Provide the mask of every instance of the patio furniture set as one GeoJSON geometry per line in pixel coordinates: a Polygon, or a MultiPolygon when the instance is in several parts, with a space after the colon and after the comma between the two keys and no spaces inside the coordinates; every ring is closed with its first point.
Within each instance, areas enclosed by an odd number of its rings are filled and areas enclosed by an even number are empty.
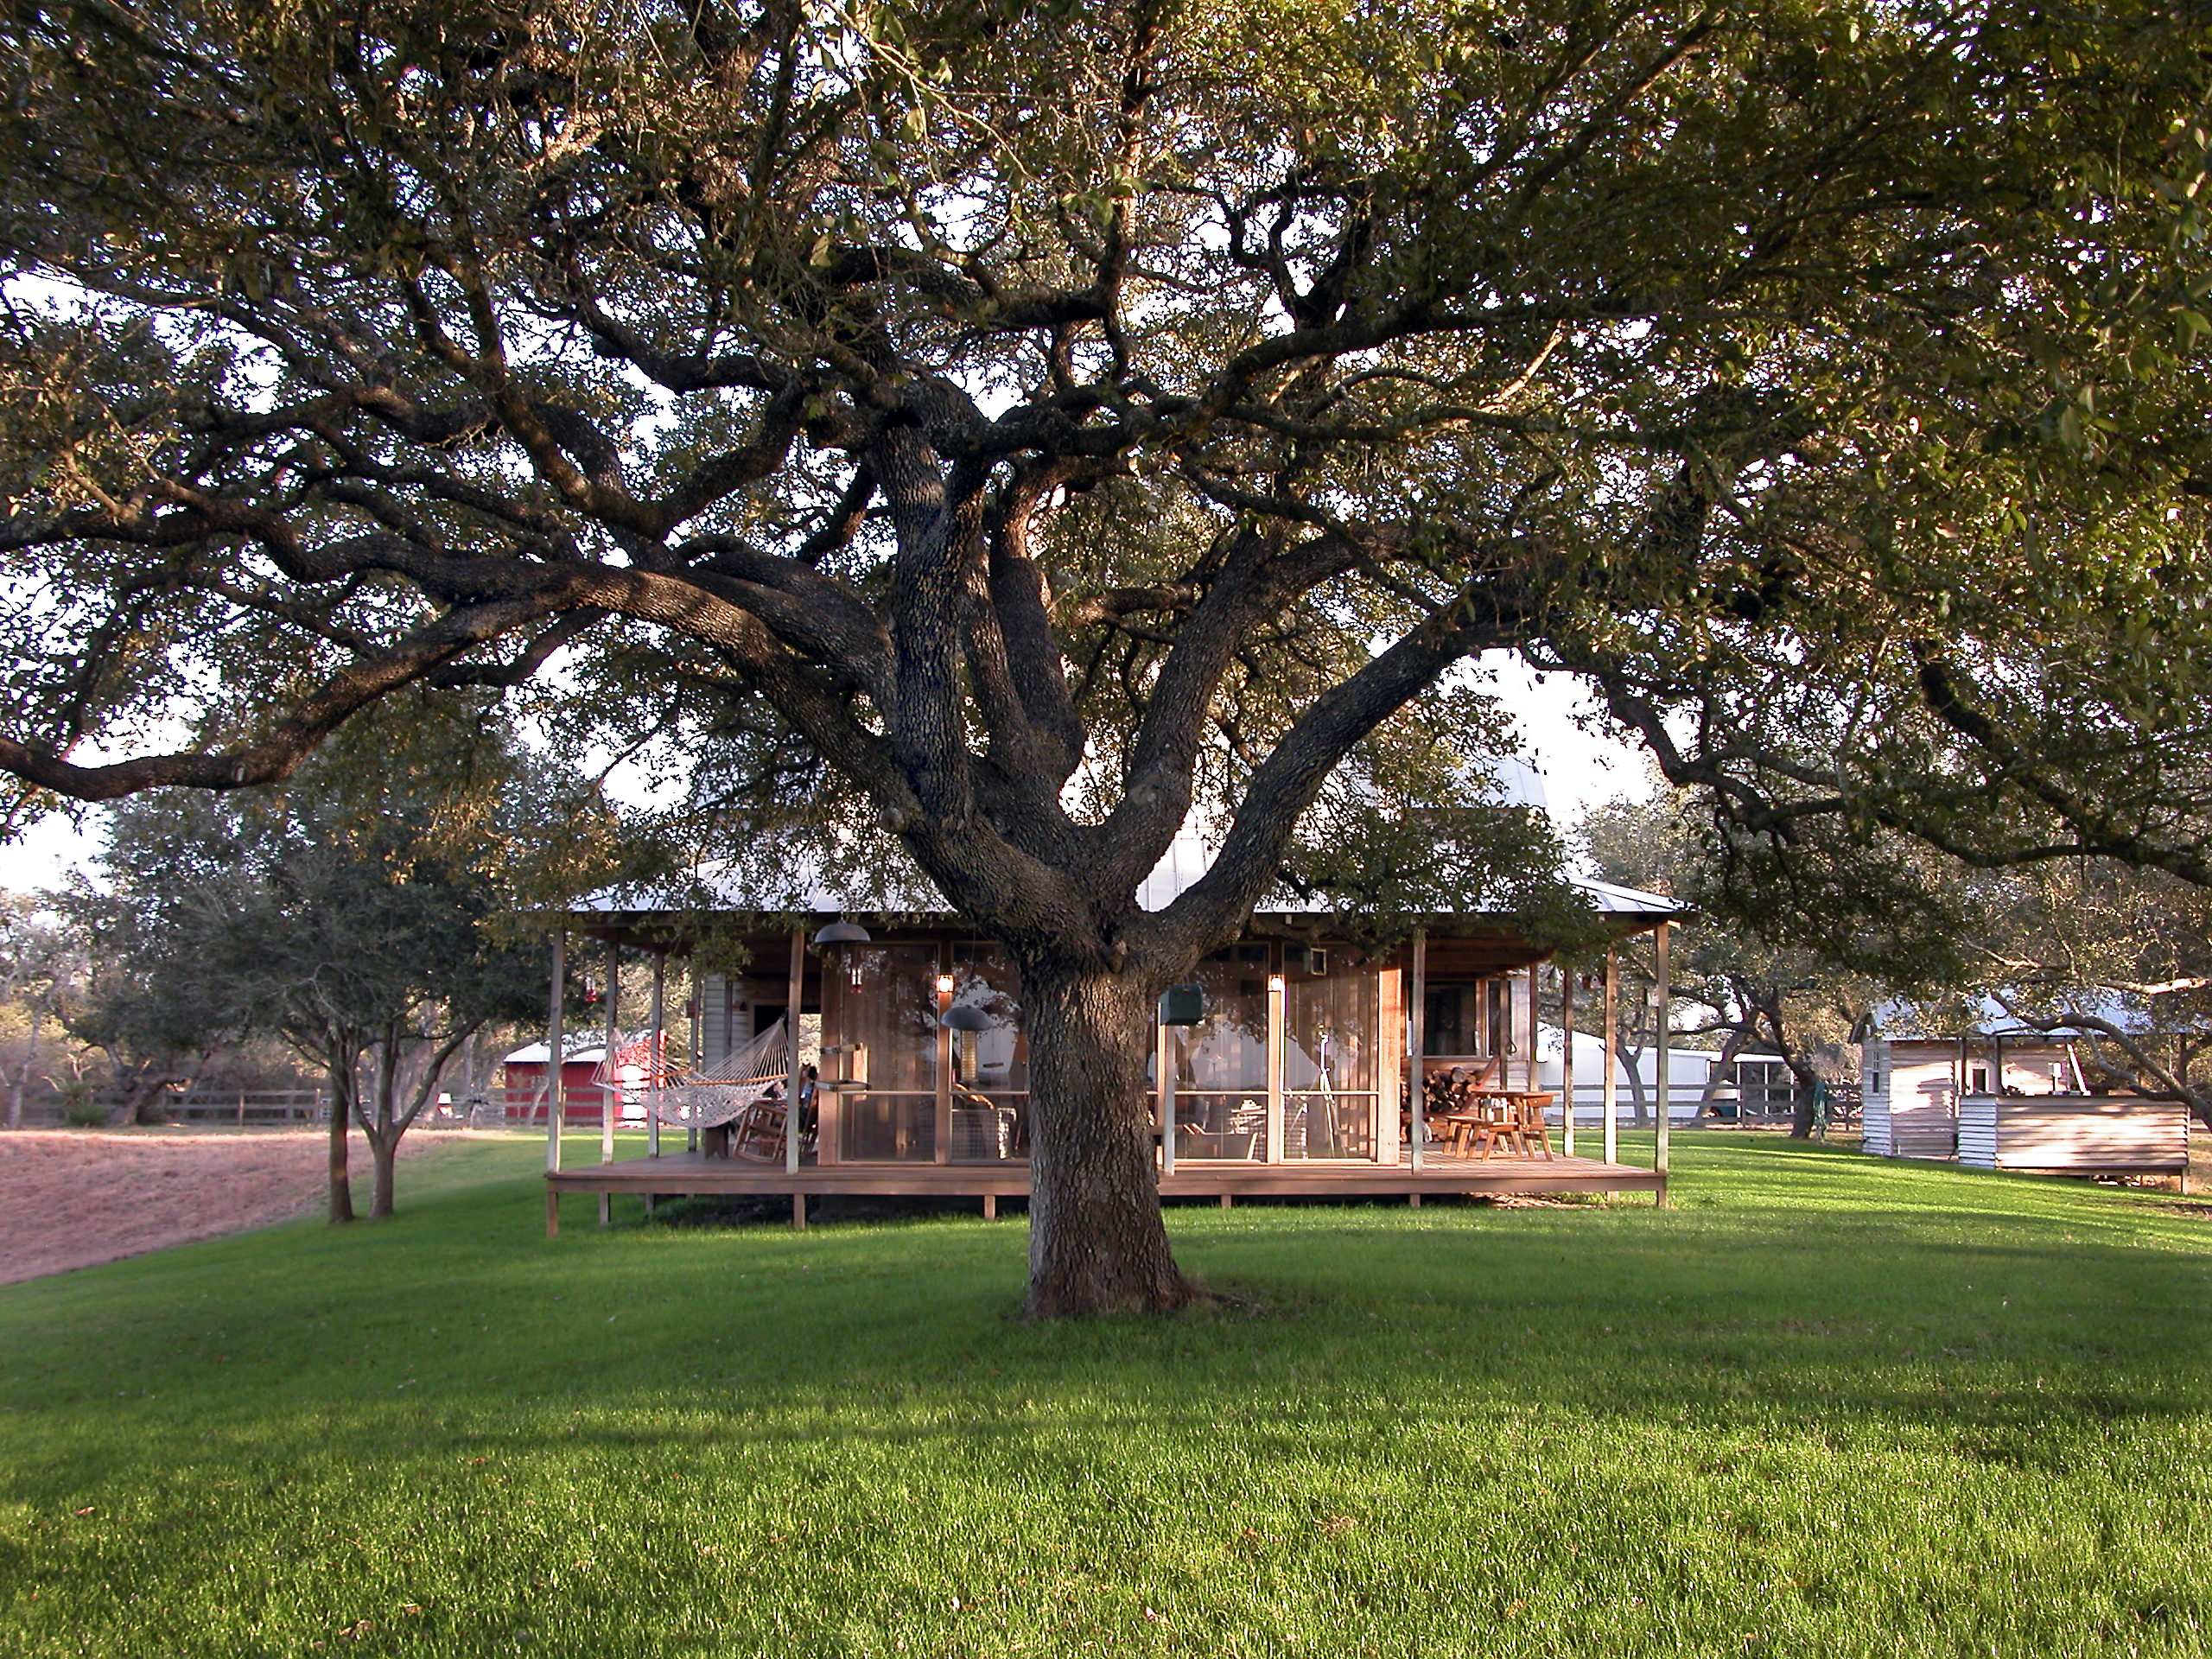
{"type": "Polygon", "coordinates": [[[1501,1146],[1523,1157],[1539,1154],[1548,1160],[1554,1155],[1544,1112],[1555,1098],[1551,1091],[1510,1089],[1499,1084],[1503,1064],[1495,1058],[1482,1065],[1458,1065],[1429,1072],[1425,1081],[1424,1111],[1432,1141],[1455,1154],[1487,1160],[1501,1146]]]}

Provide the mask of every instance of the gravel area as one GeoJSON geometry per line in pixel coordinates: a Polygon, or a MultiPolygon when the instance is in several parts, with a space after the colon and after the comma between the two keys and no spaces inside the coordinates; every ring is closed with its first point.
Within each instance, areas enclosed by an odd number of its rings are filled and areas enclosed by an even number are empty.
{"type": "MultiPolygon", "coordinates": [[[[165,1128],[132,1130],[22,1130],[0,1133],[0,1284],[41,1276],[270,1224],[317,1210],[325,1203],[327,1135],[324,1128],[243,1129],[165,1128]]],[[[366,1208],[371,1167],[367,1147],[354,1137],[351,1167],[357,1207],[366,1208]]],[[[420,1157],[452,1135],[416,1132],[402,1140],[402,1160],[420,1157]]]]}

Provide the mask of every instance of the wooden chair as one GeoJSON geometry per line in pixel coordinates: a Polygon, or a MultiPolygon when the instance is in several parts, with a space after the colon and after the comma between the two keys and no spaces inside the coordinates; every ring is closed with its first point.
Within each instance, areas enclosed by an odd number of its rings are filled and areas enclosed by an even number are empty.
{"type": "Polygon", "coordinates": [[[747,1109],[736,1123],[731,1154],[732,1157],[772,1163],[782,1162],[785,1159],[788,1113],[783,1100],[759,1102],[747,1109]]]}

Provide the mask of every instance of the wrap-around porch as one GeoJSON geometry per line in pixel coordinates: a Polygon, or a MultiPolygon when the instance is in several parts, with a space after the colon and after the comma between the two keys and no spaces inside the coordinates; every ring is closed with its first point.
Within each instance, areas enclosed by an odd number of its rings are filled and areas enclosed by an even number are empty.
{"type": "MultiPolygon", "coordinates": [[[[1611,1067],[1600,1133],[1582,1132],[1553,1102],[1573,1090],[1572,1035],[1579,1008],[1611,1043],[1617,1001],[1614,951],[1605,950],[1603,974],[1561,971],[1543,950],[1491,918],[1445,918],[1398,946],[1370,947],[1329,938],[1321,918],[1257,917],[1247,938],[1203,960],[1192,981],[1164,997],[1153,1027],[1145,1085],[1161,1196],[1206,1199],[1646,1192],[1665,1203],[1667,1115],[1662,1103],[1653,1168],[1619,1161],[1611,1067]],[[1538,1027],[1545,1016],[1566,1030],[1564,1075],[1540,1088],[1538,1027]]],[[[625,1034],[609,997],[606,1050],[645,1058],[644,1075],[609,1076],[601,1093],[601,1163],[561,1168],[558,1107],[549,1112],[549,1228],[563,1192],[595,1192],[604,1223],[612,1195],[791,1195],[801,1225],[808,1196],[834,1194],[997,1199],[1027,1196],[1029,1056],[1019,973],[1001,947],[969,934],[954,917],[864,916],[810,906],[798,922],[748,929],[741,971],[702,977],[684,1035],[664,1028],[660,982],[668,954],[683,944],[671,918],[611,903],[603,912],[571,918],[607,944],[610,988],[623,949],[648,950],[656,963],[651,1032],[625,1034]],[[625,1116],[644,1122],[648,1155],[616,1161],[614,1127],[625,1116]]],[[[1605,889],[1596,895],[1617,937],[1656,931],[1662,973],[1672,905],[1657,896],[1605,889]]]]}

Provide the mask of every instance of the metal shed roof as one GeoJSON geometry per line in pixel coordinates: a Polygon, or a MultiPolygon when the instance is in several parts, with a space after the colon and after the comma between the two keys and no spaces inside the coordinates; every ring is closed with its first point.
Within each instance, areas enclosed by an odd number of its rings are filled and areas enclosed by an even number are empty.
{"type": "MultiPolygon", "coordinates": [[[[953,907],[912,868],[870,870],[864,880],[839,880],[823,872],[820,859],[796,851],[788,855],[753,861],[745,867],[734,861],[701,867],[685,888],[611,887],[582,899],[571,909],[578,916],[651,915],[703,910],[728,913],[830,915],[846,914],[952,914],[953,907]]],[[[1177,836],[1136,893],[1140,907],[1150,912],[1164,910],[1204,876],[1214,854],[1198,833],[1186,830],[1177,836]]],[[[1658,921],[1681,915],[1683,907],[1668,897],[1586,877],[1570,875],[1569,880],[1599,914],[1658,921]]],[[[1255,907],[1265,915],[1323,915],[1332,908],[1320,900],[1278,892],[1255,907]]]]}

